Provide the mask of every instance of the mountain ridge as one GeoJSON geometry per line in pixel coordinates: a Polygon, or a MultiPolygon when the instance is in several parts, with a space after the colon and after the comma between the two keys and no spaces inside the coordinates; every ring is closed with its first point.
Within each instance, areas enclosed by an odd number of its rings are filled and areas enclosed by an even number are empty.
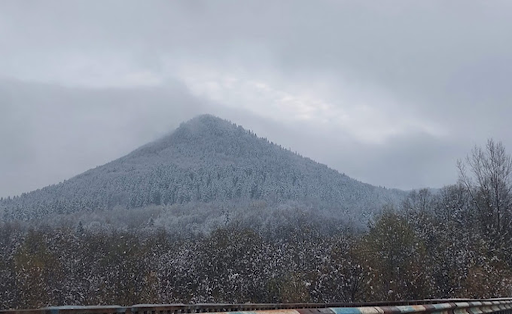
{"type": "Polygon", "coordinates": [[[222,202],[231,203],[248,203],[256,201],[264,201],[269,210],[285,203],[293,202],[300,207],[313,208],[326,217],[344,216],[348,219],[365,220],[387,203],[394,203],[404,195],[403,191],[377,187],[358,181],[324,165],[279,146],[232,122],[208,114],[198,116],[182,124],[170,134],[160,139],[142,146],[122,157],[73,177],[63,182],[24,194],[14,199],[0,201],[3,219],[30,220],[58,214],[70,214],[85,211],[143,208],[149,206],[172,206],[177,204],[222,202]]]}

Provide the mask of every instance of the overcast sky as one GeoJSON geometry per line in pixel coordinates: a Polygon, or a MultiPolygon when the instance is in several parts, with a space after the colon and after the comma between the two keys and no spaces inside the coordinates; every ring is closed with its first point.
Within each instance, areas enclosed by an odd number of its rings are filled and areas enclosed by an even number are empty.
{"type": "Polygon", "coordinates": [[[191,1],[41,1],[5,0],[0,2],[0,196],[14,195],[58,182],[119,157],[143,144],[169,133],[182,122],[200,113],[210,113],[242,125],[260,135],[362,181],[377,185],[406,189],[443,186],[457,181],[456,160],[465,157],[474,145],[484,145],[488,137],[502,142],[512,152],[511,123],[512,105],[512,1],[358,1],[191,1]]]}

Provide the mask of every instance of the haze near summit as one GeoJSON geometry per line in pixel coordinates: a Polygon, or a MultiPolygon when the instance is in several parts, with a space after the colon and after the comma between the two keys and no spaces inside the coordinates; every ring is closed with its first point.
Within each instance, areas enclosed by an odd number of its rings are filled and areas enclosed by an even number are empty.
{"type": "Polygon", "coordinates": [[[465,156],[474,145],[483,145],[490,136],[512,150],[509,128],[512,94],[509,83],[512,72],[511,3],[507,1],[478,2],[474,1],[389,1],[385,2],[337,1],[143,1],[48,1],[44,3],[19,1],[1,1],[0,6],[0,146],[0,196],[14,195],[52,184],[119,157],[148,142],[169,133],[182,122],[200,113],[210,113],[232,121],[258,134],[359,180],[372,184],[405,189],[442,186],[457,181],[456,160],[465,156]]]}

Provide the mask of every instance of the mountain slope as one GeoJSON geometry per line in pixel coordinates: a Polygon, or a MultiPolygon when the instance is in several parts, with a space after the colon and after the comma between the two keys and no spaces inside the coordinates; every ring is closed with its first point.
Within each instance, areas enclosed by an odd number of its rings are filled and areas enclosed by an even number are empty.
{"type": "Polygon", "coordinates": [[[366,216],[380,209],[384,203],[395,202],[403,196],[403,192],[381,188],[360,182],[318,163],[271,143],[228,121],[209,115],[202,115],[184,123],[170,135],[140,148],[125,156],[102,166],[90,170],[67,181],[0,202],[4,220],[16,219],[27,220],[55,214],[67,214],[85,211],[107,210],[115,208],[141,208],[153,205],[169,206],[174,204],[224,202],[264,202],[268,207],[293,201],[300,206],[312,208],[328,216],[349,217],[354,220],[366,216]]]}

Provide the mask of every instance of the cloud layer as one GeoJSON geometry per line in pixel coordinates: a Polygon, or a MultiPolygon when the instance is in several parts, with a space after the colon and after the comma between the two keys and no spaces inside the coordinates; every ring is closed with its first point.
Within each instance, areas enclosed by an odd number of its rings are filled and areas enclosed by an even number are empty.
{"type": "Polygon", "coordinates": [[[279,1],[269,3],[258,1],[111,1],[99,3],[88,1],[49,1],[44,4],[5,0],[0,5],[0,101],[0,143],[4,148],[0,157],[0,196],[16,194],[52,183],[117,157],[173,129],[179,122],[200,113],[212,113],[241,124],[272,140],[361,180],[374,184],[401,188],[438,187],[456,181],[455,160],[464,157],[475,144],[482,145],[490,136],[512,148],[508,127],[512,109],[512,92],[508,86],[512,72],[511,3],[507,1],[480,2],[454,1],[394,1],[374,3],[355,1],[279,1]]]}

